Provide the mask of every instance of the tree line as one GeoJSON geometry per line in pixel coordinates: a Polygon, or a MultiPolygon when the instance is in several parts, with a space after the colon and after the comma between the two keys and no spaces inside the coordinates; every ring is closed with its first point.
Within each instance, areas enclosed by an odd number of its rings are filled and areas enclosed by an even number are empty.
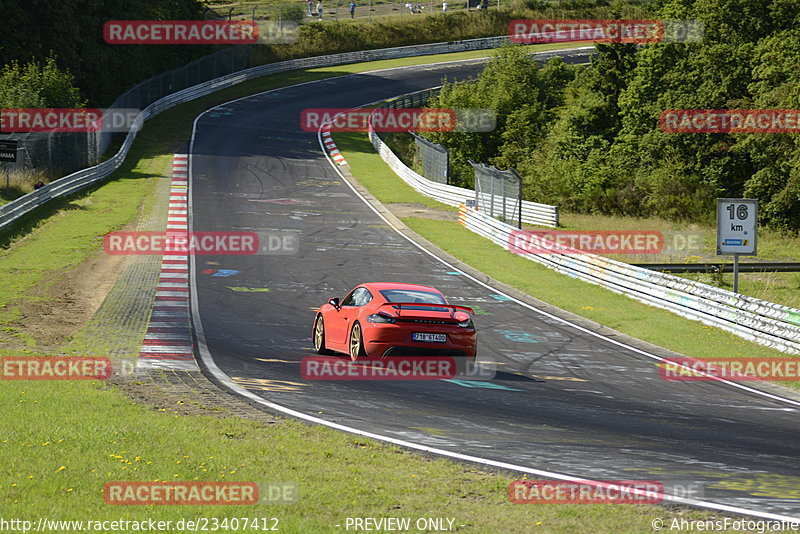
{"type": "Polygon", "coordinates": [[[705,38],[699,43],[619,44],[599,44],[589,67],[571,66],[555,59],[540,67],[517,46],[502,51],[474,82],[448,83],[430,107],[491,108],[498,114],[497,130],[491,133],[439,133],[427,135],[449,147],[457,185],[471,186],[472,174],[467,158],[504,168],[515,167],[523,177],[525,198],[579,212],[713,222],[716,197],[759,198],[761,222],[791,234],[800,231],[800,135],[793,133],[667,133],[659,129],[658,120],[663,109],[800,109],[800,0],[660,0],[653,8],[659,19],[694,19],[704,23],[705,38]]]}
{"type": "Polygon", "coordinates": [[[205,45],[182,46],[178,45],[109,45],[104,42],[102,28],[107,20],[203,20],[206,9],[199,0],[101,0],[97,1],[73,0],[5,0],[2,4],[2,36],[0,40],[0,107],[74,107],[88,104],[95,107],[108,106],[118,96],[133,85],[153,75],[176,68],[214,50],[205,45]]]}

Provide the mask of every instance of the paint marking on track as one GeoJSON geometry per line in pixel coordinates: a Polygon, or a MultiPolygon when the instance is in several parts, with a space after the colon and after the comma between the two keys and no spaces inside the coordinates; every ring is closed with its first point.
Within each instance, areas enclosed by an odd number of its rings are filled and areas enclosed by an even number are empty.
{"type": "Polygon", "coordinates": [[[231,289],[232,291],[239,292],[270,292],[270,288],[257,288],[241,287],[233,286],[235,287],[228,286],[228,289],[231,289]]]}
{"type": "Polygon", "coordinates": [[[530,375],[530,377],[535,379],[550,380],[570,381],[579,382],[586,382],[587,380],[574,377],[553,376],[535,375],[530,375]]]}
{"type": "Polygon", "coordinates": [[[490,382],[483,381],[465,380],[449,379],[445,379],[442,381],[453,383],[462,387],[475,388],[496,389],[500,390],[517,391],[521,391],[523,390],[508,387],[490,382]]]}
{"type": "Polygon", "coordinates": [[[289,381],[238,377],[231,377],[234,382],[249,390],[255,390],[279,392],[298,391],[303,387],[309,386],[308,384],[289,381]]]}

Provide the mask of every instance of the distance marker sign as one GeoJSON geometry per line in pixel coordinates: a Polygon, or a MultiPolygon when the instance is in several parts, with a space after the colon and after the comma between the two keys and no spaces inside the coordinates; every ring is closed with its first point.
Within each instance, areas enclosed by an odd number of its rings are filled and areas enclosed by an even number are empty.
{"type": "Polygon", "coordinates": [[[717,198],[717,255],[757,255],[757,248],[758,199],[739,199],[717,198]]]}

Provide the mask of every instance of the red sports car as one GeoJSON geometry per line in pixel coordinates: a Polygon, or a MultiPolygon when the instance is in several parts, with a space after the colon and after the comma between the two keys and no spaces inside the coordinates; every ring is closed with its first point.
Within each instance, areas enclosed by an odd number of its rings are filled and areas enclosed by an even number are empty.
{"type": "Polygon", "coordinates": [[[342,301],[334,297],[320,307],[314,321],[313,334],[314,346],[319,355],[335,351],[349,354],[352,360],[385,358],[395,356],[451,356],[459,359],[463,357],[467,367],[472,368],[475,361],[477,345],[475,326],[467,312],[475,314],[471,308],[449,304],[442,293],[433,287],[412,284],[392,283],[365,283],[356,287],[342,301]]]}

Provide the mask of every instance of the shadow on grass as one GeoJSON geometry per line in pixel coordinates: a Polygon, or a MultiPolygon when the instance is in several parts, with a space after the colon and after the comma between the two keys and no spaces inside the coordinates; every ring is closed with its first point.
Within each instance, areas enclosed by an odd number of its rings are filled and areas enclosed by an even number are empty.
{"type": "Polygon", "coordinates": [[[348,151],[371,154],[375,154],[375,150],[370,141],[361,134],[349,133],[341,133],[336,135],[336,143],[340,151],[348,151]]]}
{"type": "Polygon", "coordinates": [[[0,200],[3,204],[14,200],[22,196],[27,193],[22,188],[16,185],[12,185],[7,188],[3,183],[3,179],[4,178],[0,177],[0,200]]]}

